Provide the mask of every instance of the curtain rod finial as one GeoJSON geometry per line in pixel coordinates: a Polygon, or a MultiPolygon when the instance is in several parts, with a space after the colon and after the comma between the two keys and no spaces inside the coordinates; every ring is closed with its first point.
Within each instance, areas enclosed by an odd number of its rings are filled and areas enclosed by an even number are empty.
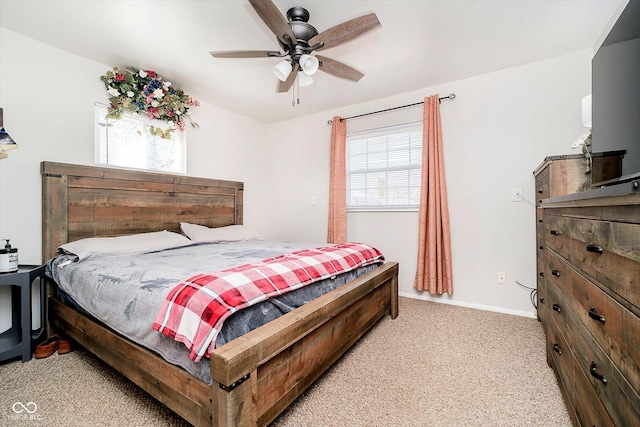
{"type": "Polygon", "coordinates": [[[452,93],[447,96],[440,97],[438,100],[441,105],[442,100],[444,99],[448,99],[452,100],[455,99],[456,95],[453,93],[452,93]]]}

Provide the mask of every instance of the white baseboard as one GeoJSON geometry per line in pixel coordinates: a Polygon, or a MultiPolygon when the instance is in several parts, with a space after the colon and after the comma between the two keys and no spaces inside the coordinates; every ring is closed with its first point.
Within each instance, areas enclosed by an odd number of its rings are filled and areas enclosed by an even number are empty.
{"type": "Polygon", "coordinates": [[[501,307],[490,306],[460,301],[454,301],[431,297],[427,295],[419,296],[411,293],[399,292],[399,296],[416,299],[425,300],[433,302],[447,304],[464,307],[482,310],[502,313],[531,318],[537,318],[534,314],[534,308],[530,311],[525,311],[508,309],[501,307]]]}

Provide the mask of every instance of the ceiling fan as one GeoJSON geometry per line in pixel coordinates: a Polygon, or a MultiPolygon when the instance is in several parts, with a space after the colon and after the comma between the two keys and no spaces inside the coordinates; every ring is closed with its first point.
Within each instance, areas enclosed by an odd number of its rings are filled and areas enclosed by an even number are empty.
{"type": "Polygon", "coordinates": [[[311,75],[320,70],[341,78],[357,82],[365,75],[361,72],[345,64],[320,55],[311,55],[312,52],[336,46],[349,41],[381,25],[374,12],[345,22],[320,33],[308,22],[310,15],[305,8],[298,6],[289,8],[286,19],[271,0],[249,0],[250,4],[259,16],[276,36],[282,51],[224,51],[210,52],[214,58],[251,58],[268,57],[285,58],[274,67],[274,71],[279,80],[276,92],[288,92],[299,74],[299,85],[304,86],[313,82],[311,75]]]}

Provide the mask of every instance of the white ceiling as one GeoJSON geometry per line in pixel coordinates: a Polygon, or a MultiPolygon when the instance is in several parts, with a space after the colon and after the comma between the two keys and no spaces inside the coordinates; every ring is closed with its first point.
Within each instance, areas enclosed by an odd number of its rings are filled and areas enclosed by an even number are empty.
{"type": "Polygon", "coordinates": [[[625,0],[504,0],[364,1],[274,0],[283,15],[291,6],[302,6],[310,10],[310,22],[320,32],[347,20],[372,12],[377,14],[382,27],[346,44],[321,51],[323,55],[351,66],[366,74],[357,84],[319,71],[314,77],[315,84],[300,89],[300,104],[292,108],[292,93],[275,94],[276,79],[271,69],[280,59],[274,58],[240,59],[213,59],[208,52],[231,50],[278,50],[277,40],[246,0],[177,0],[173,1],[93,0],[0,0],[0,26],[108,66],[130,66],[153,69],[190,94],[208,102],[266,123],[271,123],[410,91],[561,55],[596,46],[612,18],[617,17],[625,0]]]}

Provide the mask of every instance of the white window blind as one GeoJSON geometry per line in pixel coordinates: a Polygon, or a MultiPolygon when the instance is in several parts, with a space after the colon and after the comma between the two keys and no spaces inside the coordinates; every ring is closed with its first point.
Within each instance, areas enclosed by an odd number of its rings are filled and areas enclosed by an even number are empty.
{"type": "Polygon", "coordinates": [[[422,123],[412,123],[410,124],[351,134],[347,138],[347,210],[392,210],[415,209],[419,208],[422,153],[422,123]]]}
{"type": "Polygon", "coordinates": [[[149,134],[149,127],[154,126],[164,128],[168,127],[167,123],[155,120],[150,120],[141,114],[125,113],[120,120],[106,119],[107,106],[102,104],[96,104],[95,113],[95,123],[96,164],[101,165],[186,174],[186,138],[184,132],[176,131],[172,133],[171,138],[163,138],[149,134]]]}

